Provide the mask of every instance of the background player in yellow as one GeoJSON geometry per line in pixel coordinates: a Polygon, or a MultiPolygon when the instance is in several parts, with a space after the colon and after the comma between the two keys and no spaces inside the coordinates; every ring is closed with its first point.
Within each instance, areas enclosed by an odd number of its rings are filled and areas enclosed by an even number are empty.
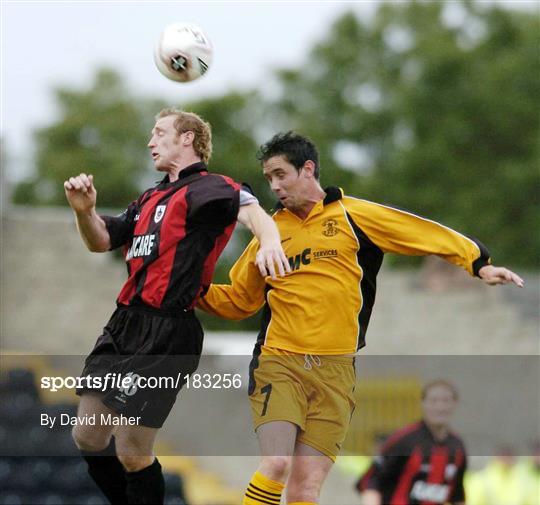
{"type": "Polygon", "coordinates": [[[517,458],[514,447],[506,445],[502,445],[496,448],[495,457],[490,460],[485,467],[478,471],[470,473],[466,481],[467,505],[540,505],[540,444],[534,448],[536,452],[531,458],[517,458]]]}
{"type": "Polygon", "coordinates": [[[264,306],[261,328],[250,367],[250,400],[253,418],[262,456],[260,464],[245,493],[244,505],[280,503],[281,494],[287,481],[287,503],[292,504],[317,503],[322,485],[343,442],[354,407],[353,393],[355,382],[353,354],[365,344],[365,335],[375,298],[376,278],[385,252],[409,255],[435,254],[477,276],[490,285],[513,283],[521,287],[523,280],[508,269],[491,265],[488,251],[481,243],[440,224],[405,211],[345,195],[341,189],[335,187],[321,188],[319,181],[318,151],[310,140],[291,131],[275,136],[261,147],[257,157],[263,164],[263,172],[279,202],[273,218],[278,225],[284,250],[293,272],[280,279],[263,278],[253,264],[258,245],[256,239],[251,242],[230,271],[231,285],[212,285],[198,307],[226,319],[241,319],[252,315],[264,306]]]}

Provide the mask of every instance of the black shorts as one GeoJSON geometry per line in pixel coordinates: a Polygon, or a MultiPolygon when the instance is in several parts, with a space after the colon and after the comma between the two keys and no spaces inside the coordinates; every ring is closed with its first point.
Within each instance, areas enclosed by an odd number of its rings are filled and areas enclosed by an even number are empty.
{"type": "Polygon", "coordinates": [[[193,311],[183,312],[174,316],[144,307],[120,307],[114,312],[85,363],[81,377],[88,377],[82,387],[76,390],[78,395],[91,391],[103,395],[102,401],[108,407],[118,414],[128,417],[138,417],[137,424],[158,429],[162,426],[174,404],[179,390],[187,380],[186,376],[193,373],[197,369],[202,350],[203,332],[200,324],[193,311]]]}

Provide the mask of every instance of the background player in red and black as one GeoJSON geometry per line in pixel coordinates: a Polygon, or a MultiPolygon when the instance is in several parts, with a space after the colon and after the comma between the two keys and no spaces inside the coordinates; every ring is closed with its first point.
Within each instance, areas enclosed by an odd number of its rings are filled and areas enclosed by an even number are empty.
{"type": "Polygon", "coordinates": [[[117,307],[86,361],[82,376],[102,376],[113,374],[138,378],[128,387],[115,385],[104,391],[80,390],[81,399],[78,412],[80,420],[96,415],[96,425],[78,424],[73,428],[73,437],[89,465],[89,473],[112,503],[164,503],[164,485],[160,465],[152,452],[157,432],[169,414],[182,383],[157,389],[141,388],[139,378],[182,377],[195,371],[202,348],[202,330],[193,310],[196,301],[210,284],[217,259],[230,238],[237,219],[246,225],[259,239],[261,245],[256,261],[262,275],[276,276],[275,265],[282,276],[290,268],[281,247],[279,233],[273,221],[259,206],[256,199],[230,178],[208,172],[207,165],[212,150],[210,126],[197,115],[166,108],[159,113],[148,144],[156,169],[166,174],[161,182],[146,191],[119,216],[99,216],[95,210],[97,193],[91,175],[81,174],[64,183],[67,198],[75,214],[80,234],[90,251],[100,252],[123,247],[129,275],[117,299],[117,307]],[[100,422],[103,414],[119,419],[130,417],[137,420],[134,426],[100,422]]]}
{"type": "Polygon", "coordinates": [[[423,420],[399,430],[388,438],[372,465],[357,483],[357,488],[362,494],[364,505],[410,505],[461,504],[465,502],[463,479],[467,463],[465,448],[461,439],[449,430],[448,424],[457,402],[457,392],[453,385],[445,381],[439,380],[428,383],[423,389],[422,398],[423,420]]]}

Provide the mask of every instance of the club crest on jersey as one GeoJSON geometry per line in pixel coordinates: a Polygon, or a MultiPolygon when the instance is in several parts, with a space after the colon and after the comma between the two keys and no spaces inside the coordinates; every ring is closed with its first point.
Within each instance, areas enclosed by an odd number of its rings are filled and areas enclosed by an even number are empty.
{"type": "Polygon", "coordinates": [[[328,237],[334,236],[339,232],[338,223],[336,220],[332,219],[327,219],[323,224],[324,229],[323,230],[323,235],[327,236],[328,237]]]}
{"type": "Polygon", "coordinates": [[[159,223],[163,217],[165,213],[166,207],[166,205],[158,205],[156,208],[156,210],[154,216],[154,221],[155,223],[159,223]]]}

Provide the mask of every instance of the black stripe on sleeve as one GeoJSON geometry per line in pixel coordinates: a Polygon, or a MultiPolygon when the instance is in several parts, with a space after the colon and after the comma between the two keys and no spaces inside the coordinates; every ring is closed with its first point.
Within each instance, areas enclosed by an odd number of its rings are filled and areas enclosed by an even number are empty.
{"type": "Polygon", "coordinates": [[[266,336],[267,329],[270,323],[272,315],[270,306],[268,302],[268,294],[272,288],[268,285],[265,286],[265,296],[266,302],[263,309],[261,320],[261,328],[258,334],[251,361],[249,367],[249,376],[248,395],[252,395],[255,391],[256,385],[254,374],[259,365],[259,357],[261,354],[261,347],[264,343],[266,336]]]}
{"type": "Polygon", "coordinates": [[[359,226],[355,223],[350,214],[346,211],[346,216],[355,234],[360,246],[356,256],[363,273],[361,281],[361,285],[362,307],[358,316],[359,331],[358,342],[358,349],[365,347],[365,335],[375,300],[376,288],[376,277],[381,266],[384,255],[381,249],[371,241],[359,226]]]}
{"type": "Polygon", "coordinates": [[[468,237],[477,245],[480,250],[480,257],[476,259],[473,263],[472,268],[473,266],[473,272],[475,276],[479,276],[479,270],[483,267],[487,265],[491,264],[491,260],[489,251],[484,245],[484,244],[477,239],[473,237],[468,237]]]}

